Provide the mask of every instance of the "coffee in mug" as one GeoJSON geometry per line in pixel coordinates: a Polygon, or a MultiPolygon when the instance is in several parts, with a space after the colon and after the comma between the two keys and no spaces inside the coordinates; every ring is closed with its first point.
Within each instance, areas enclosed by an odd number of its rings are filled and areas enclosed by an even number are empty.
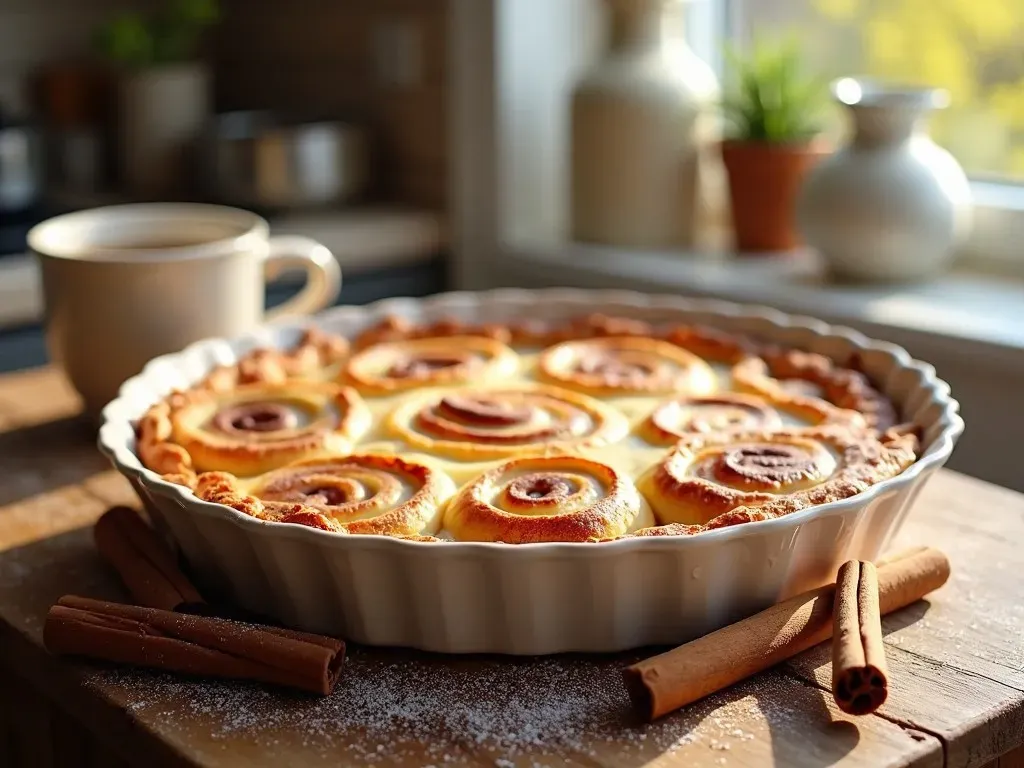
{"type": "Polygon", "coordinates": [[[340,291],[341,275],[336,259],[322,244],[300,236],[270,237],[268,223],[254,213],[227,207],[198,204],[149,203],[100,208],[60,216],[39,224],[29,232],[28,245],[41,262],[47,344],[52,361],[61,367],[84,401],[87,413],[94,417],[116,395],[122,382],[139,371],[150,358],[179,350],[198,339],[216,336],[238,336],[268,319],[312,313],[329,305],[340,291]],[[295,298],[269,312],[265,312],[265,283],[292,266],[306,269],[307,284],[295,298]]]}

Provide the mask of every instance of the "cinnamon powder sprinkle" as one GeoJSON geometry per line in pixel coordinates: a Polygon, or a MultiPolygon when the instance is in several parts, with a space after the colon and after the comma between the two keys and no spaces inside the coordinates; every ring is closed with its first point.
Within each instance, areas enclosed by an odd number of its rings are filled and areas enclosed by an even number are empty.
{"type": "Polygon", "coordinates": [[[133,715],[183,738],[196,730],[226,743],[244,741],[270,754],[289,753],[299,742],[304,759],[320,754],[326,762],[344,757],[377,764],[435,765],[486,764],[501,766],[592,765],[600,761],[645,760],[686,747],[726,756],[730,747],[786,728],[797,738],[806,724],[806,712],[778,710],[762,718],[767,701],[785,701],[792,683],[772,672],[734,688],[726,698],[699,702],[654,724],[641,723],[633,713],[621,681],[621,667],[641,658],[634,654],[605,657],[558,656],[541,659],[477,658],[452,662],[435,655],[376,651],[354,648],[334,694],[324,699],[296,696],[256,685],[192,680],[139,671],[105,669],[91,673],[88,684],[107,690],[133,715]]]}

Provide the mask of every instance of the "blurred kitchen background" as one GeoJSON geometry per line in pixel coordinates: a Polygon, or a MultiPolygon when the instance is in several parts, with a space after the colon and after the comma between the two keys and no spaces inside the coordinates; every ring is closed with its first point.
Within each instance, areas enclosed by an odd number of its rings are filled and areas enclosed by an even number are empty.
{"type": "MultiPolygon", "coordinates": [[[[41,308],[34,266],[25,256],[25,235],[32,225],[59,212],[136,200],[197,200],[249,207],[268,217],[275,233],[303,233],[325,243],[344,268],[344,302],[362,303],[393,295],[425,295],[443,289],[448,165],[446,135],[446,9],[444,0],[409,0],[385,3],[303,0],[292,5],[263,0],[1,0],[0,5],[0,371],[43,363],[45,352],[38,321],[41,308]],[[160,30],[141,26],[157,13],[169,19],[160,30]]],[[[276,305],[298,289],[285,281],[270,289],[267,302],[276,305]]]]}
{"type": "MultiPolygon", "coordinates": [[[[364,303],[391,296],[422,296],[444,290],[557,285],[637,290],[757,303],[850,326],[901,345],[935,365],[960,397],[969,427],[951,466],[1024,491],[1014,449],[1024,432],[1024,189],[1024,3],[1010,0],[291,0],[0,0],[0,372],[45,363],[37,272],[24,250],[27,228],[56,213],[121,201],[190,199],[248,207],[268,216],[274,232],[306,234],[330,247],[345,271],[340,303],[364,303]]],[[[298,286],[283,280],[268,292],[271,305],[291,295],[298,286]]]]}

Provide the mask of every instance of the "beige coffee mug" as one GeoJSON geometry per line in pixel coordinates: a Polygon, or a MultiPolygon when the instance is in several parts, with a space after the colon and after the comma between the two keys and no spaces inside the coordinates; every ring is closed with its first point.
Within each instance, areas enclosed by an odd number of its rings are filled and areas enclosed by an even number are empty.
{"type": "Polygon", "coordinates": [[[323,245],[302,236],[270,237],[267,221],[250,212],[221,206],[194,204],[150,203],[93,209],[60,216],[39,224],[28,233],[28,245],[40,261],[45,302],[47,343],[52,361],[61,366],[93,417],[116,395],[122,382],[139,371],[149,359],[210,336],[236,336],[269,319],[312,313],[330,304],[340,292],[341,276],[337,261],[323,245]],[[292,267],[305,269],[308,281],[299,294],[283,305],[265,313],[265,283],[292,267]]]}

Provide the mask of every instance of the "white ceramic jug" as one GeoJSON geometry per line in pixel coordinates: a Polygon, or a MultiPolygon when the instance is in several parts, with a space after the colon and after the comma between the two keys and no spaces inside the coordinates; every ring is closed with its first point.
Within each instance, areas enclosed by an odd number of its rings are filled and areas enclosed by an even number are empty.
{"type": "Polygon", "coordinates": [[[949,99],[944,91],[933,89],[897,89],[845,77],[832,86],[836,99],[849,108],[855,132],[849,144],[818,163],[805,182],[797,204],[797,222],[805,243],[819,250],[835,279],[866,282],[908,282],[928,278],[946,268],[969,229],[971,212],[970,191],[966,175],[951,154],[933,142],[923,129],[925,113],[945,106],[949,99]]]}
{"type": "Polygon", "coordinates": [[[126,184],[132,191],[147,199],[162,199],[178,197],[187,190],[189,182],[187,174],[190,167],[189,147],[199,135],[209,115],[211,98],[211,87],[209,75],[205,67],[199,64],[188,63],[151,68],[126,75],[120,89],[119,117],[121,173],[126,184]]]}
{"type": "Polygon", "coordinates": [[[608,0],[612,15],[611,41],[607,55],[576,84],[572,97],[571,132],[571,237],[579,241],[645,248],[670,248],[694,244],[706,189],[715,183],[703,176],[714,176],[710,147],[713,140],[713,104],[719,90],[713,71],[682,42],[668,47],[662,37],[664,0],[608,0]]]}

